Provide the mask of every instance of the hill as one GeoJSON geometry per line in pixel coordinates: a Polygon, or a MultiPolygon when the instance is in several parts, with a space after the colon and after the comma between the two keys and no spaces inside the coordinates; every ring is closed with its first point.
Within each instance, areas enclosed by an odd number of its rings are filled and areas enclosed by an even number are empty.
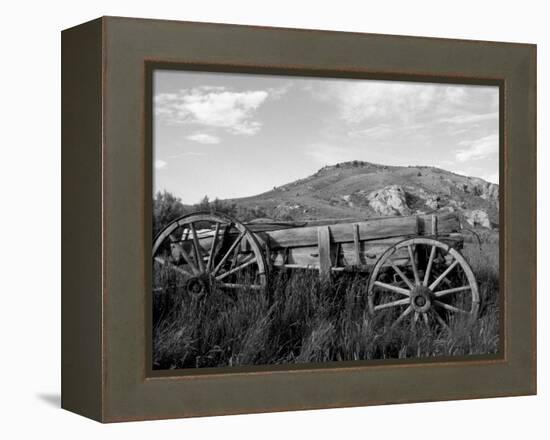
{"type": "Polygon", "coordinates": [[[389,166],[359,161],[352,161],[324,167],[311,176],[274,188],[270,191],[250,197],[229,200],[242,208],[266,213],[266,217],[281,220],[304,220],[328,218],[359,218],[402,215],[410,215],[433,212],[458,212],[470,225],[491,228],[499,227],[499,186],[479,178],[464,176],[435,167],[419,166],[389,166]]]}

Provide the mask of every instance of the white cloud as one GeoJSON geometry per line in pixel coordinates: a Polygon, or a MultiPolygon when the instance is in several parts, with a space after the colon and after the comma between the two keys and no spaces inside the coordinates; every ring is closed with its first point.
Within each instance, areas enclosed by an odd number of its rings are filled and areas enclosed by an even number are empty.
{"type": "Polygon", "coordinates": [[[194,133],[194,134],[187,136],[186,139],[196,142],[204,144],[216,144],[220,143],[220,138],[217,136],[212,135],[205,133],[194,133]]]}
{"type": "Polygon", "coordinates": [[[322,87],[309,87],[308,91],[318,100],[336,104],[339,119],[355,128],[369,128],[373,126],[386,124],[393,129],[433,127],[436,123],[447,123],[471,127],[476,124],[498,121],[498,88],[494,87],[390,81],[341,81],[322,87]]]}
{"type": "Polygon", "coordinates": [[[167,165],[167,162],[159,159],[157,159],[154,164],[155,168],[155,169],[159,170],[163,168],[167,165]]]}
{"type": "Polygon", "coordinates": [[[323,100],[335,101],[338,106],[340,118],[346,122],[353,124],[365,121],[373,122],[391,119],[408,120],[412,114],[418,114],[432,104],[438,91],[443,88],[441,86],[407,82],[383,81],[355,81],[335,83],[321,91],[317,91],[317,97],[323,100]]]}
{"type": "Polygon", "coordinates": [[[195,124],[223,129],[230,133],[238,135],[254,135],[261,129],[261,122],[254,119],[256,110],[269,98],[269,92],[265,90],[233,91],[225,87],[217,87],[203,86],[190,89],[182,89],[177,93],[160,93],[155,96],[155,114],[160,120],[169,124],[195,124]]]}
{"type": "Polygon", "coordinates": [[[409,119],[409,115],[413,109],[417,112],[423,111],[426,107],[433,99],[435,93],[434,88],[429,86],[420,87],[416,85],[393,83],[377,83],[372,84],[358,84],[347,98],[351,101],[351,105],[344,110],[343,117],[349,122],[360,122],[364,120],[386,118],[409,119]]]}
{"type": "Polygon", "coordinates": [[[463,141],[458,144],[466,148],[456,151],[455,155],[457,160],[461,162],[476,159],[482,159],[498,153],[499,143],[498,134],[492,134],[473,141],[463,141]]]}
{"type": "Polygon", "coordinates": [[[498,122],[499,115],[498,112],[489,112],[491,113],[475,114],[465,114],[448,117],[442,118],[435,122],[458,124],[473,123],[488,121],[498,122]]]}

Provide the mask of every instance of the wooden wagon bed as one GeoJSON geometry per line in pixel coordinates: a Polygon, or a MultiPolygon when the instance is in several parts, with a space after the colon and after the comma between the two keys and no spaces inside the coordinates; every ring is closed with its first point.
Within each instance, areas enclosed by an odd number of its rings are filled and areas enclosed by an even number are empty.
{"type": "Polygon", "coordinates": [[[384,251],[398,242],[413,236],[437,236],[455,247],[462,246],[462,236],[452,236],[460,231],[460,220],[454,212],[436,215],[424,215],[401,217],[387,217],[371,219],[332,219],[299,223],[295,222],[281,223],[250,223],[246,226],[254,233],[266,250],[266,257],[270,265],[278,267],[313,269],[319,269],[322,273],[350,269],[366,269],[365,266],[372,266],[384,251]]]}
{"type": "MultiPolygon", "coordinates": [[[[419,236],[436,236],[455,247],[460,247],[462,243],[462,236],[452,236],[460,231],[460,223],[457,215],[453,213],[435,215],[423,215],[400,217],[386,217],[370,219],[330,219],[299,222],[278,222],[266,220],[252,222],[244,224],[256,237],[265,253],[266,262],[270,266],[297,269],[316,269],[325,274],[332,271],[353,270],[368,270],[368,266],[374,265],[382,253],[390,247],[408,237],[419,236]]],[[[200,247],[206,252],[211,246],[215,231],[209,230],[197,230],[200,247]]],[[[231,229],[227,234],[229,241],[235,240],[239,234],[238,229],[231,229]]],[[[240,249],[243,253],[248,251],[249,242],[243,241],[240,249]]]]}

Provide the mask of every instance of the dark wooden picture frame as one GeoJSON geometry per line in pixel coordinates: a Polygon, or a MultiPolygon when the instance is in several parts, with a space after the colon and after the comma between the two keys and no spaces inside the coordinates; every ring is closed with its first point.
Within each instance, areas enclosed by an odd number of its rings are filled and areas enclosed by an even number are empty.
{"type": "Polygon", "coordinates": [[[536,45],[485,42],[318,31],[105,17],[62,32],[62,407],[103,422],[275,411],[534,394],[536,384],[536,45]],[[502,349],[500,355],[453,359],[354,362],[188,370],[153,375],[150,368],[151,192],[152,164],[149,74],[158,66],[191,70],[355,78],[391,79],[469,84],[495,84],[500,86],[500,142],[501,222],[500,241],[502,349]]]}

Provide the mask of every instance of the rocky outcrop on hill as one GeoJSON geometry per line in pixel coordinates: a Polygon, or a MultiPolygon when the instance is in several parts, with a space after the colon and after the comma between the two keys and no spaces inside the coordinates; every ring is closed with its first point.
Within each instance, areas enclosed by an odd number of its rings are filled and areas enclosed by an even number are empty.
{"type": "Polygon", "coordinates": [[[350,207],[354,207],[354,202],[352,200],[352,196],[350,195],[343,195],[342,198],[350,207]]]}
{"type": "Polygon", "coordinates": [[[402,187],[398,185],[391,185],[372,192],[367,195],[367,199],[371,208],[378,213],[385,216],[403,215],[410,215],[411,211],[407,204],[406,198],[406,194],[402,187]]]}
{"type": "Polygon", "coordinates": [[[485,200],[498,204],[499,200],[499,186],[495,184],[488,182],[478,178],[469,177],[467,183],[458,184],[460,188],[465,194],[470,194],[474,196],[480,197],[485,200]]]}
{"type": "Polygon", "coordinates": [[[417,197],[421,201],[422,201],[426,208],[430,210],[438,210],[441,206],[441,196],[435,193],[428,192],[421,188],[410,187],[412,188],[407,188],[408,193],[413,195],[417,197]]]}
{"type": "Polygon", "coordinates": [[[464,210],[462,213],[465,219],[470,226],[476,227],[480,227],[491,228],[492,226],[488,215],[485,211],[481,210],[464,210]]]}

